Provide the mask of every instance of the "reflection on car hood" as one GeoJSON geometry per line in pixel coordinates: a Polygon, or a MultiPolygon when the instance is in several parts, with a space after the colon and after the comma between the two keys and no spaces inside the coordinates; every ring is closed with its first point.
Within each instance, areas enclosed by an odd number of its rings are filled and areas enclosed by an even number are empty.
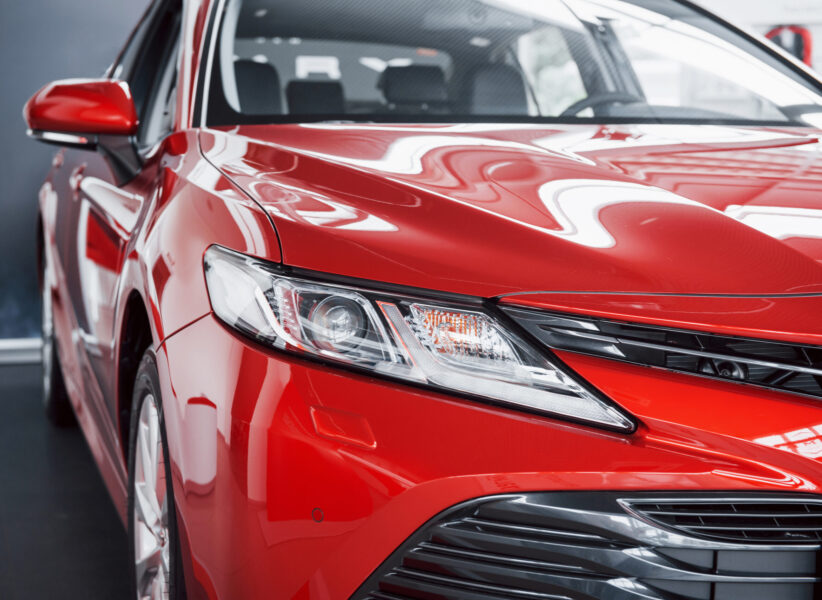
{"type": "Polygon", "coordinates": [[[250,194],[271,215],[282,243],[285,262],[294,266],[386,282],[484,296],[541,291],[605,292],[630,294],[771,295],[822,293],[822,148],[813,131],[676,125],[443,125],[310,124],[242,127],[201,132],[201,145],[206,157],[250,194]]]}

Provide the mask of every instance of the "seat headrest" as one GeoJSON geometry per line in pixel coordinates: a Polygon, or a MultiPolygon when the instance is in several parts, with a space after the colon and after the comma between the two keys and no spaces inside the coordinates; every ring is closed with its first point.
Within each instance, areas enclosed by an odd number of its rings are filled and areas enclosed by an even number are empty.
{"type": "Polygon", "coordinates": [[[392,104],[413,104],[418,105],[443,103],[447,101],[447,92],[443,70],[437,66],[413,65],[409,66],[390,66],[385,69],[380,80],[380,87],[386,100],[392,104]]]}
{"type": "Polygon", "coordinates": [[[234,62],[236,82],[241,111],[246,114],[255,115],[282,114],[283,110],[279,75],[275,67],[267,63],[258,63],[254,61],[245,59],[234,62]]]}
{"type": "Polygon", "coordinates": [[[345,103],[342,85],[337,81],[292,80],[287,86],[286,91],[289,113],[303,115],[307,114],[324,115],[336,115],[345,113],[345,103]]]}
{"type": "Polygon", "coordinates": [[[519,71],[512,66],[499,64],[500,65],[485,65],[476,69],[468,80],[468,91],[469,113],[479,115],[529,115],[528,101],[524,79],[519,71]]]}

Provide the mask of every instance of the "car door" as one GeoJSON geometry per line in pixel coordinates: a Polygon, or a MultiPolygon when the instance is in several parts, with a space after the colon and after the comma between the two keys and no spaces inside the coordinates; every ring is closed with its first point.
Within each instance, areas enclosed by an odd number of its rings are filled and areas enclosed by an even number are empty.
{"type": "Polygon", "coordinates": [[[180,2],[158,0],[147,13],[111,73],[111,77],[128,81],[141,125],[132,148],[123,149],[124,160],[110,152],[66,151],[60,177],[55,177],[60,200],[56,213],[57,246],[65,283],[64,293],[70,307],[71,336],[61,336],[61,355],[72,354],[74,359],[73,382],[68,382],[84,400],[84,406],[74,406],[80,413],[87,411],[96,425],[91,445],[93,451],[108,451],[112,457],[119,453],[116,423],[115,404],[112,399],[116,384],[115,353],[117,288],[129,241],[143,211],[156,192],[157,183],[155,155],[162,139],[170,132],[174,109],[181,19],[180,2]]]}

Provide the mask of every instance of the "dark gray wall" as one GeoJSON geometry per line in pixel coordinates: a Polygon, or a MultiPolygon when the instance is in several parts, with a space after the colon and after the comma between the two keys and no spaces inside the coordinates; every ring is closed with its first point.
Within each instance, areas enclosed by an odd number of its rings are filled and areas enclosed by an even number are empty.
{"type": "Polygon", "coordinates": [[[27,139],[21,110],[25,101],[45,83],[58,78],[99,76],[114,59],[147,4],[147,0],[0,0],[0,174],[0,323],[0,338],[39,336],[39,303],[36,280],[35,237],[37,192],[48,170],[55,149],[27,139]]]}

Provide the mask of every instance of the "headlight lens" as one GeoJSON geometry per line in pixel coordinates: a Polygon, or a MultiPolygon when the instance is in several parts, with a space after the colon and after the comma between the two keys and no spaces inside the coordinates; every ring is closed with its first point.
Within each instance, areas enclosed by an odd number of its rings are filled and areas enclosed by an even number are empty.
{"type": "Polygon", "coordinates": [[[366,370],[380,375],[482,398],[499,403],[625,431],[633,429],[632,420],[576,379],[555,360],[549,359],[480,306],[467,306],[304,279],[284,274],[277,266],[212,245],[205,255],[205,272],[212,307],[217,317],[229,326],[268,346],[366,370]]]}

